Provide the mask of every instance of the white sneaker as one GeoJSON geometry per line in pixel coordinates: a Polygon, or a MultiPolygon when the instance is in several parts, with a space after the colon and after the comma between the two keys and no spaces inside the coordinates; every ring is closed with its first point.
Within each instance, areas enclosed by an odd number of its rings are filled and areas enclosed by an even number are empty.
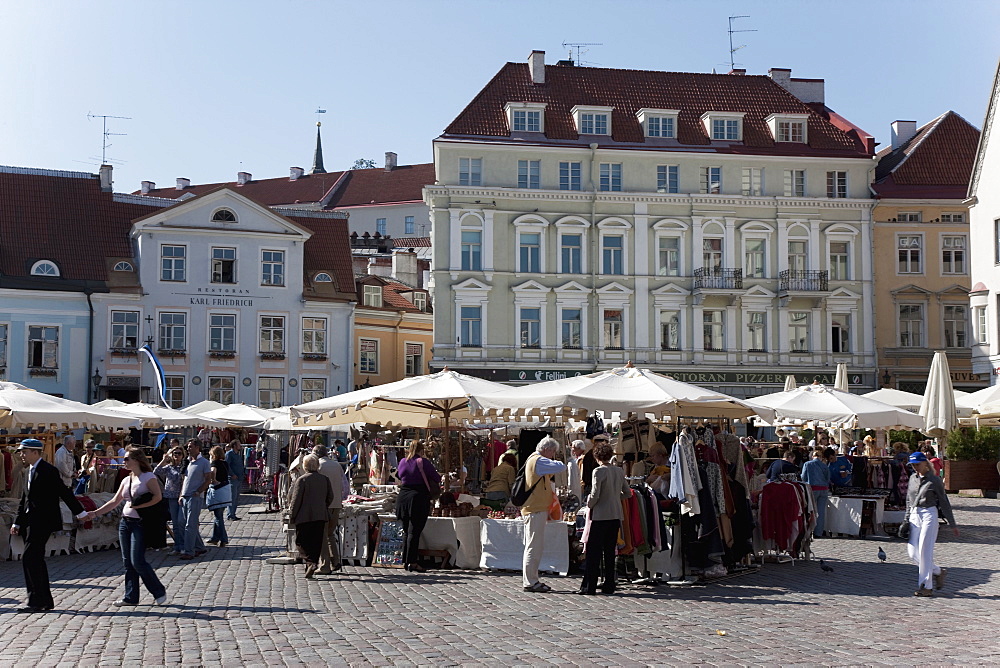
{"type": "Polygon", "coordinates": [[[168,599],[168,597],[166,593],[165,592],[162,596],[155,599],[155,604],[158,606],[162,606],[166,604],[168,599]]]}

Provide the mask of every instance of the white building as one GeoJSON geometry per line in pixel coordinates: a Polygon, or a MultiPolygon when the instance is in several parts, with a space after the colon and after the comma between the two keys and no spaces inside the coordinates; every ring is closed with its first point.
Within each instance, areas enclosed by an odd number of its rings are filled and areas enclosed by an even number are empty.
{"type": "Polygon", "coordinates": [[[777,390],[791,372],[803,383],[817,376],[831,383],[837,362],[848,362],[856,388],[874,388],[871,198],[874,140],[825,106],[823,80],[792,79],[788,70],[771,70],[770,76],[690,74],[575,67],[569,62],[545,66],[543,52],[533,52],[527,64],[507,63],[434,143],[437,184],[423,190],[433,223],[435,319],[434,367],[445,366],[502,381],[545,379],[619,365],[628,361],[743,397],[777,390]]]}

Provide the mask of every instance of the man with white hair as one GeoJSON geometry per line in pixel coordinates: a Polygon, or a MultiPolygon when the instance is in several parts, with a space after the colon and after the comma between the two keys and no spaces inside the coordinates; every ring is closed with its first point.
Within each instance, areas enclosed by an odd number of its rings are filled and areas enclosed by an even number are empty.
{"type": "Polygon", "coordinates": [[[64,444],[55,453],[54,462],[64,485],[71,489],[74,488],[73,482],[75,473],[77,469],[74,453],[76,445],[76,440],[74,436],[70,435],[64,437],[64,444]]]}
{"type": "Polygon", "coordinates": [[[550,592],[552,588],[540,581],[538,572],[544,547],[545,530],[549,515],[549,511],[555,492],[553,476],[566,470],[566,464],[552,460],[558,448],[558,442],[549,436],[541,440],[536,447],[536,452],[528,457],[525,464],[525,483],[530,492],[529,496],[520,511],[525,525],[525,547],[522,567],[524,591],[536,593],[550,592]]]}

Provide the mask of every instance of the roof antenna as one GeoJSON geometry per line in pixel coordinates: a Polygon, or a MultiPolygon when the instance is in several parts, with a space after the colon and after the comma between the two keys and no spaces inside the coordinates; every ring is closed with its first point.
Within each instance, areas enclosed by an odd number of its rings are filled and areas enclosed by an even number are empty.
{"type": "MultiPolygon", "coordinates": [[[[581,60],[581,55],[588,53],[590,49],[585,49],[582,47],[599,46],[603,45],[603,43],[573,43],[563,42],[561,47],[569,49],[568,59],[581,66],[585,63],[581,60]],[[573,59],[573,50],[576,49],[576,60],[573,59]]],[[[589,63],[593,65],[598,63],[589,63]]]]}
{"type": "Polygon", "coordinates": [[[734,47],[733,44],[733,34],[743,32],[756,32],[758,31],[755,29],[733,30],[733,19],[750,18],[749,15],[728,16],[729,24],[729,29],[730,63],[731,71],[736,69],[736,64],[734,58],[735,52],[747,46],[745,44],[734,47]]]}
{"type": "Polygon", "coordinates": [[[126,133],[115,133],[108,130],[107,123],[107,119],[112,118],[116,119],[131,120],[131,117],[125,117],[110,115],[96,115],[88,112],[87,116],[88,120],[92,118],[101,118],[103,122],[103,128],[102,133],[103,137],[102,144],[102,160],[101,164],[107,164],[106,151],[111,145],[107,139],[111,136],[126,136],[126,133]]]}

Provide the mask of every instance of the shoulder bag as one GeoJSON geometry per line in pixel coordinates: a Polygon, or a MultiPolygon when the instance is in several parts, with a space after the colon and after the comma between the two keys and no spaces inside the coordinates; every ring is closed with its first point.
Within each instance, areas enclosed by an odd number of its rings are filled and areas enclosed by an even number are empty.
{"type": "Polygon", "coordinates": [[[435,501],[441,494],[440,486],[433,488],[430,484],[423,465],[423,458],[418,458],[418,465],[426,487],[428,490],[431,501],[435,501]]]}
{"type": "Polygon", "coordinates": [[[232,501],[232,484],[227,484],[218,488],[210,485],[207,492],[206,505],[208,510],[213,511],[229,507],[232,501]]]}

